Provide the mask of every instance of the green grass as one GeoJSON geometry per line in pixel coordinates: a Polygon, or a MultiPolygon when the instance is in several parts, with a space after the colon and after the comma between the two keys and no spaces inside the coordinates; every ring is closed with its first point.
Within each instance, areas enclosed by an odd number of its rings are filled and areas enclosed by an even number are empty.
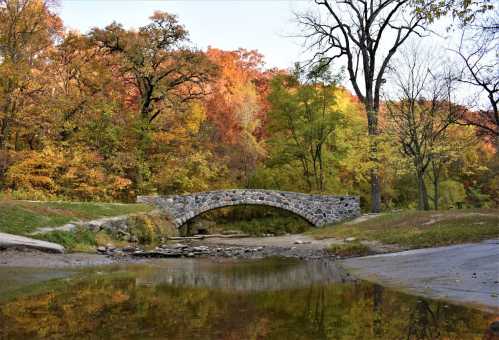
{"type": "Polygon", "coordinates": [[[357,224],[345,224],[327,226],[321,229],[310,230],[308,234],[318,239],[331,238],[343,239],[349,237],[354,237],[358,240],[376,240],[386,244],[396,244],[408,248],[421,248],[481,241],[481,240],[499,237],[499,210],[486,209],[488,210],[463,210],[441,211],[413,211],[385,214],[357,224]]]}
{"type": "Polygon", "coordinates": [[[76,228],[74,231],[54,231],[44,234],[35,235],[35,238],[59,244],[65,247],[69,251],[90,251],[94,252],[97,245],[96,235],[91,231],[87,229],[76,228]]]}
{"type": "Polygon", "coordinates": [[[266,234],[283,235],[287,233],[293,234],[302,233],[312,227],[307,222],[299,218],[291,216],[272,216],[270,217],[262,217],[249,220],[244,220],[229,222],[218,222],[215,226],[210,228],[210,232],[219,232],[225,230],[239,230],[244,233],[255,236],[259,236],[266,234]]]}
{"type": "Polygon", "coordinates": [[[143,204],[92,203],[94,202],[42,202],[20,201],[6,200],[0,202],[0,232],[16,234],[28,234],[39,227],[50,227],[62,225],[73,221],[93,219],[147,211],[153,208],[143,204]]]}
{"type": "Polygon", "coordinates": [[[332,253],[336,255],[344,257],[359,256],[364,256],[369,255],[370,251],[369,247],[359,242],[355,242],[351,243],[339,244],[334,244],[328,247],[328,252],[332,253]]]}

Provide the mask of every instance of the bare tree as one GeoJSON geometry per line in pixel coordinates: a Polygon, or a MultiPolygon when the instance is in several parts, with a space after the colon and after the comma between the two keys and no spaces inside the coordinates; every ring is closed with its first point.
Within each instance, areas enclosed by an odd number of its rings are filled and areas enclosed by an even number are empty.
{"type": "MultiPolygon", "coordinates": [[[[445,70],[439,71],[434,64],[440,60],[431,53],[422,53],[420,46],[411,44],[409,48],[404,49],[397,67],[392,69],[392,73],[397,93],[395,98],[386,100],[386,106],[388,114],[388,131],[395,135],[400,146],[402,154],[410,158],[413,164],[418,186],[418,209],[423,210],[430,210],[429,199],[425,182],[425,177],[430,164],[434,172],[446,160],[445,148],[441,147],[445,142],[446,137],[445,130],[454,122],[459,111],[457,106],[451,103],[452,78],[451,73],[445,70]]],[[[438,195],[438,176],[433,175],[433,179],[437,180],[435,194],[438,195]]],[[[438,197],[434,197],[435,207],[438,207],[438,197]]]]}
{"type": "Polygon", "coordinates": [[[477,127],[485,134],[491,137],[496,149],[496,155],[499,155],[499,113],[498,111],[499,101],[499,11],[487,12],[487,15],[471,24],[462,28],[460,43],[458,49],[454,51],[462,62],[462,67],[457,80],[462,83],[470,85],[479,90],[479,95],[484,94],[487,98],[488,105],[479,109],[474,112],[464,114],[461,118],[460,123],[466,125],[472,125],[477,127]]]}
{"type": "MultiPolygon", "coordinates": [[[[310,63],[320,62],[327,65],[338,59],[346,59],[346,68],[348,76],[357,97],[363,102],[367,114],[369,135],[373,137],[379,135],[378,122],[378,115],[380,107],[380,95],[382,86],[385,82],[384,76],[392,58],[398,49],[413,34],[421,35],[425,18],[422,14],[412,9],[410,0],[315,0],[315,4],[319,7],[319,13],[308,12],[298,15],[298,21],[303,27],[306,47],[315,53],[310,63]]],[[[376,138],[372,138],[371,147],[371,159],[375,164],[370,174],[372,206],[371,210],[378,213],[381,209],[381,193],[376,138]]]]}

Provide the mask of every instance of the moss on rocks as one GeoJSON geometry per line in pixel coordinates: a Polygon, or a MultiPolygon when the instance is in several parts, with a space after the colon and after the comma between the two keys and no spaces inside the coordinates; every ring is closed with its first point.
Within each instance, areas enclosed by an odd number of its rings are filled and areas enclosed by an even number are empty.
{"type": "Polygon", "coordinates": [[[161,241],[168,236],[177,236],[177,229],[167,216],[157,211],[152,211],[154,212],[146,213],[132,214],[128,216],[127,221],[128,232],[130,235],[130,240],[146,245],[156,243],[161,241]]]}

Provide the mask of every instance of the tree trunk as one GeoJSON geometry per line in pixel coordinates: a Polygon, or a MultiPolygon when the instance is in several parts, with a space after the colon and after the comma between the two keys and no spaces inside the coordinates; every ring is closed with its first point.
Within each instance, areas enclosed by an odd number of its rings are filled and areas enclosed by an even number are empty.
{"type": "Polygon", "coordinates": [[[421,167],[417,166],[417,171],[418,193],[418,210],[430,210],[428,196],[426,186],[424,180],[424,173],[421,168],[421,167]]]}
{"type": "Polygon", "coordinates": [[[438,210],[439,208],[439,178],[437,177],[435,177],[434,182],[434,210],[438,210]]]}
{"type": "Polygon", "coordinates": [[[439,208],[439,204],[440,190],[439,186],[440,176],[441,165],[440,163],[437,167],[434,162],[432,160],[433,178],[434,199],[434,210],[438,210],[439,208]]]}
{"type": "Polygon", "coordinates": [[[368,102],[366,106],[368,118],[368,128],[369,136],[372,137],[370,143],[370,159],[374,164],[373,168],[370,171],[371,193],[371,213],[379,213],[381,210],[381,190],[379,172],[379,161],[377,157],[377,141],[374,139],[379,135],[378,128],[378,112],[374,108],[374,104],[368,102]]]}

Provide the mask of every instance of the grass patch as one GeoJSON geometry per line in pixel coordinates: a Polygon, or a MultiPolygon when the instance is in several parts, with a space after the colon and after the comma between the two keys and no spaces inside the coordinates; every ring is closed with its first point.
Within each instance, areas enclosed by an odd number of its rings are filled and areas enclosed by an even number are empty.
{"type": "Polygon", "coordinates": [[[150,211],[153,207],[142,204],[129,204],[107,203],[81,202],[44,202],[16,201],[9,200],[5,201],[0,201],[0,232],[16,234],[27,234],[39,227],[49,227],[62,225],[73,221],[82,220],[89,220],[104,217],[108,217],[140,212],[150,211]]]}
{"type": "Polygon", "coordinates": [[[367,246],[359,242],[355,242],[351,243],[339,244],[334,244],[327,248],[328,252],[332,253],[336,255],[344,257],[359,256],[364,256],[369,255],[370,251],[367,246]]]}
{"type": "Polygon", "coordinates": [[[65,247],[69,251],[94,251],[97,244],[96,235],[91,231],[87,229],[81,228],[77,228],[73,231],[54,231],[44,234],[35,235],[35,238],[59,244],[65,247]]]}
{"type": "Polygon", "coordinates": [[[409,248],[420,248],[474,242],[499,237],[499,210],[486,209],[488,210],[463,210],[441,211],[415,211],[392,213],[385,214],[357,224],[346,224],[334,225],[309,231],[308,234],[318,239],[331,238],[341,238],[354,237],[359,240],[376,240],[386,244],[397,244],[409,248]]]}

